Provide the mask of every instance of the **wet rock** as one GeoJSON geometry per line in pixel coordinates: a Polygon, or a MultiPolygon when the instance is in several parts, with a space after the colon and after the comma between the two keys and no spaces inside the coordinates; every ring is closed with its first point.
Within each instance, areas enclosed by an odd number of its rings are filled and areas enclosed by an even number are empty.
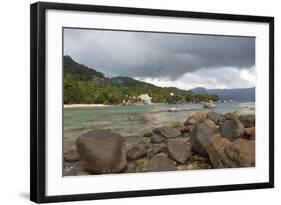
{"type": "Polygon", "coordinates": [[[67,162],[74,162],[79,161],[79,156],[76,149],[76,146],[72,146],[71,148],[67,150],[64,154],[64,161],[67,162]]]}
{"type": "Polygon", "coordinates": [[[127,151],[127,160],[134,160],[144,157],[146,154],[146,148],[144,144],[138,144],[134,146],[127,151]]]}
{"type": "Polygon", "coordinates": [[[126,167],[126,156],[122,149],[123,144],[124,140],[122,136],[109,130],[94,130],[87,133],[81,135],[76,141],[77,152],[80,156],[80,162],[84,169],[89,172],[93,174],[114,173],[123,171],[126,167]]]}
{"type": "Polygon", "coordinates": [[[161,143],[159,144],[152,144],[150,148],[147,153],[147,157],[150,158],[151,158],[155,155],[161,152],[166,152],[167,146],[167,144],[165,143],[161,143]]]}
{"type": "Polygon", "coordinates": [[[241,115],[239,119],[240,121],[244,126],[244,127],[248,128],[256,126],[255,125],[255,115],[253,114],[248,114],[246,115],[241,115]]]}
{"type": "Polygon", "coordinates": [[[217,124],[220,125],[225,121],[225,117],[221,114],[213,111],[211,111],[207,113],[206,118],[211,120],[217,124]]]}
{"type": "Polygon", "coordinates": [[[167,139],[175,138],[180,136],[181,134],[181,132],[177,129],[170,127],[169,127],[163,126],[165,127],[160,127],[153,130],[153,133],[158,134],[162,136],[167,139]]]}
{"type": "Polygon", "coordinates": [[[189,126],[191,128],[195,125],[203,121],[204,119],[204,115],[202,113],[198,112],[193,112],[190,116],[185,122],[184,124],[187,128],[189,126]]]}
{"type": "Polygon", "coordinates": [[[191,154],[191,145],[187,143],[188,142],[184,139],[183,139],[177,138],[179,139],[176,139],[168,141],[168,153],[170,158],[178,162],[179,163],[183,164],[184,163],[190,158],[191,154]]]}
{"type": "Polygon", "coordinates": [[[165,141],[165,139],[161,136],[158,134],[153,134],[151,138],[151,142],[154,143],[161,143],[165,141]]]}
{"type": "Polygon", "coordinates": [[[228,138],[229,140],[233,140],[240,137],[243,137],[244,133],[244,127],[242,123],[238,120],[237,119],[233,119],[231,120],[227,120],[220,126],[219,130],[222,137],[228,138]]]}
{"type": "Polygon", "coordinates": [[[146,171],[173,171],[177,170],[177,167],[176,167],[174,162],[166,155],[162,154],[157,154],[149,160],[148,165],[147,163],[146,171]]]}
{"type": "Polygon", "coordinates": [[[209,145],[211,138],[217,131],[216,126],[211,124],[212,123],[206,123],[206,121],[205,121],[196,125],[193,129],[190,136],[190,140],[192,148],[194,151],[202,155],[203,156],[207,156],[207,152],[206,150],[208,145],[209,145]]]}

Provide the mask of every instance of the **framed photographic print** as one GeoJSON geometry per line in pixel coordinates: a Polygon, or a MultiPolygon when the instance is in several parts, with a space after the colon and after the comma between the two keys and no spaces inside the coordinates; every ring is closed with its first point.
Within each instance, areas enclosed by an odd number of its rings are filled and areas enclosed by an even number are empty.
{"type": "Polygon", "coordinates": [[[30,199],[37,203],[175,194],[266,188],[274,188],[274,17],[220,14],[167,10],[40,2],[31,5],[31,158],[30,199]]]}

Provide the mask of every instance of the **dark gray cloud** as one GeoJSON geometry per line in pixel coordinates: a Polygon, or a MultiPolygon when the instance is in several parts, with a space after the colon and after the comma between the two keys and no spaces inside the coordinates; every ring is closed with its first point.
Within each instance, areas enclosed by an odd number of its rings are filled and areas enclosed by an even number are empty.
{"type": "Polygon", "coordinates": [[[174,80],[187,73],[192,73],[202,69],[206,70],[206,76],[209,69],[215,69],[229,67],[235,68],[239,70],[247,68],[252,68],[255,64],[255,39],[250,37],[232,37],[204,35],[172,34],[137,32],[111,31],[93,30],[65,29],[64,34],[64,54],[72,56],[74,60],[100,71],[109,76],[128,76],[142,78],[166,78],[174,80]]]}

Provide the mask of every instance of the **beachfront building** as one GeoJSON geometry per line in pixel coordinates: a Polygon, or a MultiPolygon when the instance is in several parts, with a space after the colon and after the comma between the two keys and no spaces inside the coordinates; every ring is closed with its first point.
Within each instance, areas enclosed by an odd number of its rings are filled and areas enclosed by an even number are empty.
{"type": "Polygon", "coordinates": [[[152,97],[151,97],[147,94],[142,94],[138,96],[138,97],[141,101],[143,104],[151,104],[152,97]]]}

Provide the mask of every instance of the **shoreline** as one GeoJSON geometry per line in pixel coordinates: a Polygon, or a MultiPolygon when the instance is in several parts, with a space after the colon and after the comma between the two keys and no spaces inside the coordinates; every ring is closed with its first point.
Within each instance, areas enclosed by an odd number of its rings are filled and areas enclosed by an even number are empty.
{"type": "Polygon", "coordinates": [[[113,105],[97,104],[64,104],[64,108],[87,108],[100,107],[102,107],[115,106],[113,105]]]}
{"type": "MultiPolygon", "coordinates": [[[[89,108],[102,107],[106,107],[119,106],[117,105],[121,106],[121,105],[122,104],[108,104],[110,105],[106,104],[64,104],[64,108],[89,108]]],[[[150,105],[163,105],[167,103],[150,103],[152,104],[147,104],[150,105]]],[[[122,106],[131,106],[146,105],[144,104],[136,104],[132,105],[122,105],[122,106]]]]}

